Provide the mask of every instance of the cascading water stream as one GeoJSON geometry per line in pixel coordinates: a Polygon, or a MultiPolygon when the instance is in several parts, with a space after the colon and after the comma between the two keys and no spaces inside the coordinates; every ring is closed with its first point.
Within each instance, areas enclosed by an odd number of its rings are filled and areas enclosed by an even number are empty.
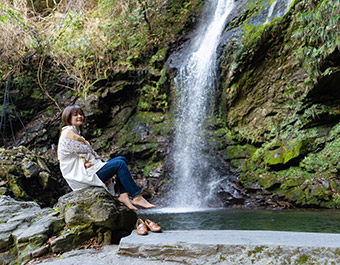
{"type": "Polygon", "coordinates": [[[290,6],[293,2],[293,0],[275,0],[271,2],[269,6],[268,11],[265,22],[262,24],[264,25],[268,24],[272,20],[277,17],[281,17],[283,15],[288,12],[290,6]]]}
{"type": "Polygon", "coordinates": [[[205,139],[203,133],[205,119],[211,105],[216,79],[216,64],[217,56],[216,52],[227,18],[234,6],[234,0],[211,0],[207,3],[211,13],[211,18],[197,30],[197,34],[189,49],[190,53],[186,55],[186,59],[181,65],[174,80],[177,100],[176,105],[177,107],[175,115],[175,135],[173,153],[173,160],[174,166],[173,177],[176,183],[172,190],[171,207],[178,208],[201,208],[206,207],[205,192],[202,186],[208,186],[203,183],[204,178],[203,173],[209,164],[203,152],[205,145],[205,139]]]}
{"type": "Polygon", "coordinates": [[[271,18],[273,14],[274,9],[277,3],[277,0],[274,0],[271,4],[269,8],[267,18],[264,24],[265,24],[269,23],[271,18]]]}

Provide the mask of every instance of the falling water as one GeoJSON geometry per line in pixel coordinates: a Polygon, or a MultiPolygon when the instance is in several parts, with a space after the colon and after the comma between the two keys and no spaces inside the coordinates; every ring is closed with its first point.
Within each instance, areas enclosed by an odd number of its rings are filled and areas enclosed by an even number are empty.
{"type": "Polygon", "coordinates": [[[287,13],[289,10],[290,5],[293,3],[293,0],[275,0],[269,5],[268,9],[268,12],[266,16],[266,19],[263,25],[265,25],[267,24],[272,20],[277,17],[280,17],[287,13]]]}
{"type": "Polygon", "coordinates": [[[177,102],[176,102],[175,125],[175,134],[173,154],[174,169],[173,174],[176,184],[172,189],[173,191],[170,207],[183,208],[204,208],[206,205],[206,194],[210,192],[202,188],[210,185],[203,181],[207,178],[206,174],[209,167],[209,163],[204,155],[205,141],[203,133],[204,129],[204,122],[211,106],[216,78],[216,64],[217,56],[216,52],[227,18],[234,6],[234,0],[211,0],[207,2],[209,10],[211,10],[210,19],[201,25],[197,32],[196,36],[189,47],[189,53],[185,55],[186,58],[179,68],[174,81],[175,85],[177,102]]]}
{"type": "Polygon", "coordinates": [[[269,7],[267,18],[264,24],[265,24],[269,23],[271,18],[273,14],[274,9],[277,3],[277,0],[274,0],[269,7]]]}

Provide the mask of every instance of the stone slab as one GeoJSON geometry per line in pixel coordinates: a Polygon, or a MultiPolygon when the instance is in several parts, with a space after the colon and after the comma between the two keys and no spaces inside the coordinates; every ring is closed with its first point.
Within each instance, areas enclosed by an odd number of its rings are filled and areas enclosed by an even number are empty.
{"type": "MultiPolygon", "coordinates": [[[[87,249],[73,250],[69,252],[64,253],[58,257],[47,258],[49,257],[42,258],[28,262],[26,265],[33,265],[37,264],[42,265],[158,265],[159,263],[157,259],[139,258],[127,256],[121,256],[117,254],[118,246],[116,245],[108,245],[98,250],[94,249],[87,249]]],[[[183,265],[180,263],[174,262],[170,262],[162,261],[161,264],[164,265],[183,265]]],[[[1,262],[1,256],[0,259],[1,262]]]]}
{"type": "Polygon", "coordinates": [[[138,236],[135,231],[129,236],[122,239],[120,243],[118,253],[122,255],[147,258],[154,257],[158,260],[172,261],[193,264],[301,264],[340,264],[340,234],[324,233],[291,232],[271,231],[255,231],[233,230],[205,230],[189,231],[165,231],[161,233],[150,233],[145,236],[138,236]]]}

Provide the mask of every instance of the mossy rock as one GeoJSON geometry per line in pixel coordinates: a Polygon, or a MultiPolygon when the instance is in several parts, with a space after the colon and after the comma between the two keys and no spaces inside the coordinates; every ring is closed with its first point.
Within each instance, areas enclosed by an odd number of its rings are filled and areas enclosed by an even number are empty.
{"type": "Polygon", "coordinates": [[[144,171],[144,176],[147,177],[155,177],[159,176],[158,173],[162,170],[163,164],[164,163],[157,161],[159,162],[152,162],[145,166],[144,171]]]}
{"type": "Polygon", "coordinates": [[[27,194],[23,187],[24,186],[20,177],[16,176],[17,175],[8,174],[8,186],[10,190],[10,193],[13,194],[13,197],[18,200],[21,200],[28,201],[33,199],[27,194]]]}
{"type": "Polygon", "coordinates": [[[246,160],[244,159],[233,159],[231,160],[230,161],[230,165],[235,168],[242,168],[246,160]]]}
{"type": "Polygon", "coordinates": [[[117,136],[117,147],[124,149],[131,149],[131,152],[139,152],[143,149],[150,149],[156,148],[155,144],[159,142],[157,136],[167,136],[172,129],[170,123],[169,116],[163,113],[147,112],[138,112],[124,127],[117,136]]]}
{"type": "Polygon", "coordinates": [[[127,207],[123,207],[119,204],[118,200],[101,187],[89,187],[78,191],[74,191],[59,198],[58,202],[55,207],[64,215],[66,224],[70,227],[77,227],[80,225],[94,225],[98,227],[102,227],[113,231],[120,230],[131,232],[137,219],[135,212],[131,211],[127,207]]]}
{"type": "Polygon", "coordinates": [[[247,144],[245,145],[232,145],[227,147],[226,152],[227,156],[232,160],[235,159],[247,158],[252,156],[256,150],[256,147],[255,147],[251,145],[247,144]]]}
{"type": "Polygon", "coordinates": [[[339,195],[338,197],[339,191],[338,185],[336,189],[330,189],[330,185],[328,182],[320,181],[316,179],[310,180],[305,180],[302,184],[293,186],[282,186],[283,190],[282,189],[282,194],[290,201],[299,206],[317,206],[329,208],[339,208],[339,195]]]}
{"type": "Polygon", "coordinates": [[[282,146],[274,150],[269,150],[265,152],[263,159],[266,165],[271,166],[280,165],[284,165],[290,162],[294,159],[299,157],[302,155],[306,154],[307,141],[303,139],[296,139],[286,142],[282,142],[282,146]]]}
{"type": "Polygon", "coordinates": [[[263,189],[267,190],[271,190],[279,188],[281,186],[282,180],[275,174],[267,173],[263,173],[265,174],[261,174],[258,176],[258,180],[257,182],[263,189]]]}
{"type": "Polygon", "coordinates": [[[1,194],[5,195],[9,195],[18,200],[28,201],[26,200],[35,201],[44,207],[53,205],[58,197],[64,194],[61,187],[60,183],[52,177],[53,172],[48,168],[46,160],[36,152],[28,150],[26,147],[20,146],[18,147],[14,147],[7,149],[0,148],[0,180],[1,194]]]}
{"type": "MultiPolygon", "coordinates": [[[[159,49],[156,54],[152,56],[149,62],[150,67],[156,71],[158,70],[155,69],[162,69],[164,65],[164,63],[166,59],[166,55],[169,48],[170,47],[164,47],[160,49],[159,49]]],[[[158,72],[158,74],[162,74],[159,71],[158,72]]]]}
{"type": "Polygon", "coordinates": [[[335,174],[340,168],[339,160],[340,158],[340,138],[338,135],[336,138],[328,142],[325,146],[320,152],[308,154],[300,163],[300,167],[304,168],[310,172],[318,172],[335,171],[335,174]]]}

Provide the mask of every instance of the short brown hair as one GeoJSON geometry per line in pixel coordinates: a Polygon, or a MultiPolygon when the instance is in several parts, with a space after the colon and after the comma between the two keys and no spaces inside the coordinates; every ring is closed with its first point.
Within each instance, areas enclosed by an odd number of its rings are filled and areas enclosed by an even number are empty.
{"type": "Polygon", "coordinates": [[[66,125],[71,125],[71,116],[74,115],[78,115],[79,113],[85,117],[83,110],[77,105],[72,105],[65,108],[62,114],[62,122],[66,125]]]}

